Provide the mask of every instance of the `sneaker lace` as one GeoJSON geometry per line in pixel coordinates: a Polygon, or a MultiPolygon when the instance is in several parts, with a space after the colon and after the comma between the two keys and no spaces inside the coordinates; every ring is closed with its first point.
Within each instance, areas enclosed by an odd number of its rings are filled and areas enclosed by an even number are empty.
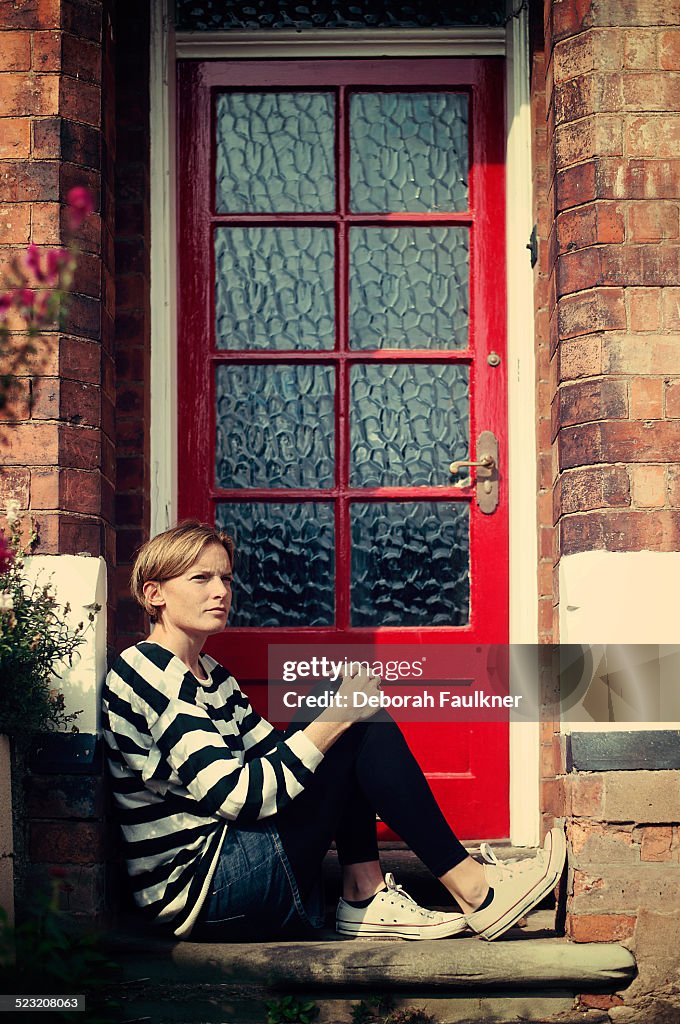
{"type": "Polygon", "coordinates": [[[535,867],[542,854],[545,851],[539,851],[535,857],[512,858],[502,861],[499,860],[491,847],[486,842],[480,843],[480,852],[483,862],[493,866],[500,876],[508,878],[521,874],[526,871],[535,867]]]}
{"type": "Polygon", "coordinates": [[[424,916],[432,918],[436,916],[434,912],[421,907],[417,903],[404,889],[402,886],[396,883],[394,876],[390,871],[385,874],[385,883],[388,890],[397,894],[404,900],[409,902],[415,906],[424,916]]]}

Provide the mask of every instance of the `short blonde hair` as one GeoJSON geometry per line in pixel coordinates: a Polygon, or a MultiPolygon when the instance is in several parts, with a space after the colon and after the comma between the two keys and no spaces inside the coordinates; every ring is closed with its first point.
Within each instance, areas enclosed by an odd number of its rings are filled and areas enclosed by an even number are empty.
{"type": "Polygon", "coordinates": [[[136,554],[131,574],[130,587],[133,597],[145,610],[152,622],[158,621],[155,608],[148,604],[143,590],[145,583],[152,581],[163,582],[181,575],[196,561],[205,547],[214,543],[220,544],[226,551],[233,567],[234,541],[227,533],[197,520],[187,520],[159,534],[143,544],[136,554]]]}

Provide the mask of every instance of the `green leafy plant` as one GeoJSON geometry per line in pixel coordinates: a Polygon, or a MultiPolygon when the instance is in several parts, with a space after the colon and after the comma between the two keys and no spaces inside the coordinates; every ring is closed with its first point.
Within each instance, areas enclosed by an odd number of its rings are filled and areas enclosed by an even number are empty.
{"type": "Polygon", "coordinates": [[[73,629],[64,621],[71,608],[59,604],[52,582],[48,580],[30,580],[25,570],[25,556],[31,551],[36,539],[35,529],[29,525],[26,538],[16,503],[10,502],[6,511],[9,528],[9,538],[0,530],[0,733],[17,736],[64,727],[74,721],[81,712],[66,713],[63,694],[54,686],[60,665],[72,663],[74,655],[85,639],[85,632],[100,609],[96,604],[90,608],[87,618],[73,629]]]}
{"type": "Polygon", "coordinates": [[[0,992],[30,995],[85,995],[86,1016],[80,1011],[50,1010],[51,1019],[73,1022],[87,1020],[88,1024],[114,1024],[119,1004],[112,996],[121,969],[101,951],[99,937],[93,933],[76,929],[71,918],[58,909],[60,892],[67,887],[64,870],[54,868],[49,888],[35,891],[29,904],[25,907],[21,922],[13,927],[9,924],[6,912],[0,907],[0,992]]]}
{"type": "Polygon", "coordinates": [[[320,1011],[319,1006],[312,1001],[302,1001],[291,995],[287,995],[279,999],[266,1002],[267,1016],[266,1024],[309,1024],[316,1019],[320,1011]]]}

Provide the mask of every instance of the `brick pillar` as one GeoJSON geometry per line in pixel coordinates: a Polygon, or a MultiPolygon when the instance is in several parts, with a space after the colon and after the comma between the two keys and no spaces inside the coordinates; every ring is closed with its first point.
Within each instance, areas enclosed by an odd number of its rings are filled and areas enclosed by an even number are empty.
{"type": "MultiPolygon", "coordinates": [[[[37,4],[28,0],[0,0],[0,267],[32,242],[41,247],[61,246],[70,238],[64,200],[71,187],[85,184],[95,196],[95,212],[75,235],[80,251],[71,300],[61,330],[46,331],[37,339],[30,363],[19,370],[15,395],[0,425],[0,510],[11,497],[30,513],[38,528],[37,556],[90,555],[114,565],[113,490],[114,485],[113,246],[113,196],[111,183],[115,134],[112,106],[113,35],[110,0],[54,0],[37,4]]],[[[84,810],[79,791],[85,748],[93,793],[101,784],[95,729],[98,681],[94,679],[79,695],[76,707],[85,708],[87,723],[80,737],[54,736],[55,752],[48,782],[31,775],[32,761],[28,759],[27,839],[15,836],[25,882],[24,848],[39,874],[52,866],[65,866],[73,886],[70,910],[97,916],[102,912],[103,828],[99,804],[84,810]],[[57,794],[49,808],[42,802],[48,793],[57,794]]],[[[46,559],[59,577],[65,564],[74,578],[80,575],[78,567],[58,557],[46,559]]]]}
{"type": "Polygon", "coordinates": [[[67,238],[63,197],[74,184],[86,184],[96,196],[96,213],[77,234],[81,250],[72,299],[62,332],[46,332],[38,341],[31,365],[23,369],[20,382],[25,401],[12,403],[2,426],[3,443],[0,478],[0,505],[12,497],[31,510],[39,528],[38,554],[78,553],[113,554],[112,507],[113,479],[113,379],[110,289],[106,289],[110,261],[106,224],[111,215],[103,174],[102,153],[106,146],[102,99],[102,58],[104,17],[102,3],[67,0],[41,5],[3,1],[0,7],[0,257],[4,264],[31,241],[40,246],[58,246],[67,238]]]}
{"type": "Polygon", "coordinates": [[[149,159],[150,155],[149,106],[149,7],[132,0],[123,0],[117,4],[118,29],[127,44],[118,51],[116,104],[118,155],[116,170],[116,246],[117,268],[116,286],[117,458],[116,522],[117,536],[117,626],[115,642],[117,649],[127,647],[146,634],[143,612],[129,597],[129,577],[132,558],[137,547],[148,537],[150,518],[150,467],[149,436],[150,414],[150,251],[149,213],[150,201],[149,159]]]}
{"type": "Polygon", "coordinates": [[[676,111],[680,85],[678,49],[680,14],[672,5],[618,3],[613,0],[547,2],[546,7],[548,126],[554,220],[550,246],[550,336],[557,388],[552,402],[552,433],[559,455],[553,505],[562,556],[583,551],[673,551],[680,545],[680,493],[675,463],[680,440],[679,395],[680,351],[673,336],[678,331],[678,302],[680,166],[676,158],[680,119],[676,111]]]}

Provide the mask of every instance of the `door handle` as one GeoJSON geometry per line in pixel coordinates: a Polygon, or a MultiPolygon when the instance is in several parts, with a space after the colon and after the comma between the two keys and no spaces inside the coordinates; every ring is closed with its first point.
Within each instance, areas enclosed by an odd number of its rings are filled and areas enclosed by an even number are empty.
{"type": "Polygon", "coordinates": [[[491,431],[482,431],[477,440],[477,460],[456,460],[449,465],[451,474],[457,474],[463,466],[476,467],[476,500],[481,512],[485,514],[492,514],[498,506],[499,483],[498,460],[499,456],[497,439],[491,431]]]}

